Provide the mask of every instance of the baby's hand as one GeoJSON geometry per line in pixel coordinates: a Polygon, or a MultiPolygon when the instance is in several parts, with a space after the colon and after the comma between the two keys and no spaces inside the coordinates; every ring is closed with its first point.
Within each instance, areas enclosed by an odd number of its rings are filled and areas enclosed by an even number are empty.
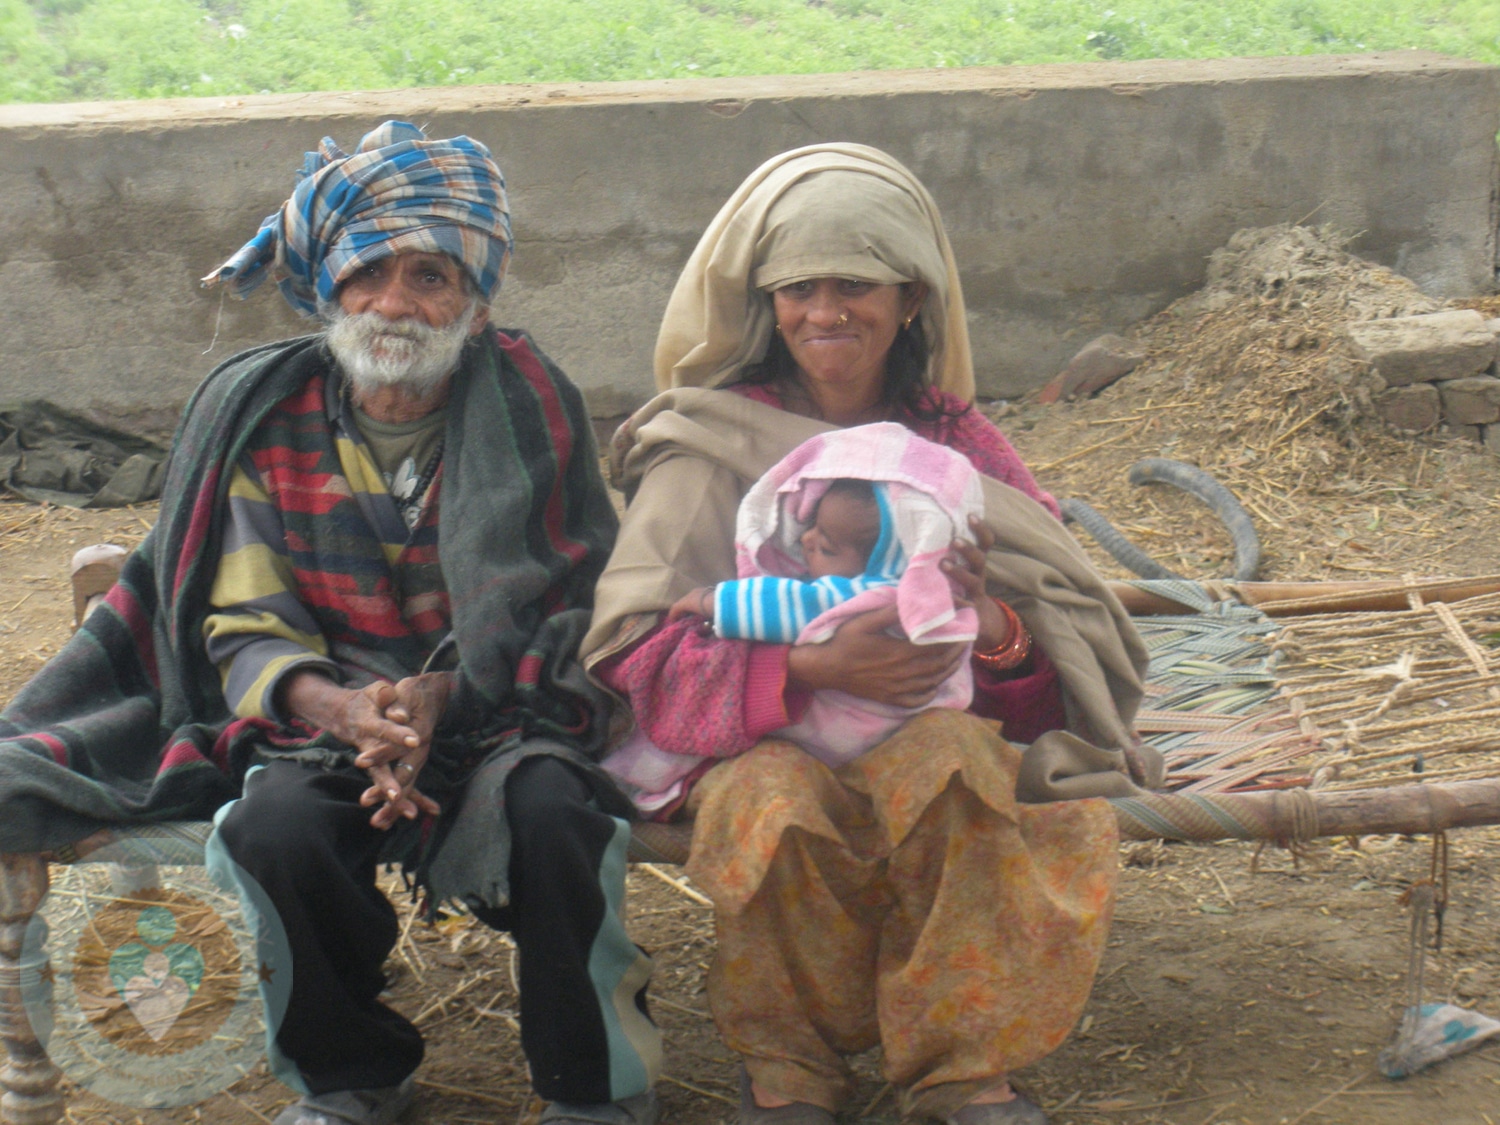
{"type": "Polygon", "coordinates": [[[687,616],[700,616],[712,623],[713,617],[713,601],[714,587],[703,587],[691,591],[672,605],[668,612],[668,621],[674,621],[687,616]]]}

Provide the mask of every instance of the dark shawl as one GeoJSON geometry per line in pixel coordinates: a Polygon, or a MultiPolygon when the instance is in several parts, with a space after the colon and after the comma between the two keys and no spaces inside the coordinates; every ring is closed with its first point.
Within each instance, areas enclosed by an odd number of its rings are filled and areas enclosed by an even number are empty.
{"type": "MultiPolygon", "coordinates": [[[[215,369],[195,392],[174,440],[157,525],[126,562],[120,582],[79,631],[0,714],[0,853],[56,849],[105,827],[205,818],[237,795],[246,769],[269,756],[291,756],[332,766],[351,762],[352,749],[325,735],[309,738],[260,720],[238,720],[227,710],[217,668],[207,659],[201,632],[218,563],[230,473],[262,418],[330,362],[317,336],[242,352],[215,369]]],[[[450,404],[438,546],[453,619],[451,652],[464,684],[462,730],[437,742],[422,785],[446,807],[430,840],[455,839],[438,857],[444,884],[434,892],[504,902],[505,839],[497,853],[475,854],[486,833],[463,832],[457,797],[482,763],[491,827],[503,833],[499,804],[508,760],[542,748],[573,760],[589,773],[605,808],[627,807],[593,764],[605,734],[604,700],[573,659],[589,617],[593,587],[612,546],[617,523],[599,472],[589,421],[579,391],[519,334],[486,332],[467,349],[450,404]],[[502,865],[478,893],[463,873],[479,863],[502,865]]],[[[393,850],[414,858],[414,832],[393,838],[393,850]]]]}

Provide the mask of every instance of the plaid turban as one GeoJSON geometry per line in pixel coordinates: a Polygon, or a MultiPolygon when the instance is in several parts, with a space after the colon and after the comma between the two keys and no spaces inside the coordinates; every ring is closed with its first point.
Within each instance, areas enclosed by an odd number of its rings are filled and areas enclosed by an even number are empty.
{"type": "Polygon", "coordinates": [[[430,141],[419,127],[405,122],[388,121],[363,137],[353,155],[343,153],[331,138],[324,138],[316,152],[308,152],[291,198],[263,221],[257,235],[203,281],[206,286],[228,284],[237,297],[245,297],[265,280],[269,266],[288,302],[304,314],[315,315],[319,302],[333,301],[340,285],[362,267],[404,251],[444,252],[459,261],[486,302],[498,290],[510,257],[511,231],[503,177],[486,146],[466,136],[430,141]]]}

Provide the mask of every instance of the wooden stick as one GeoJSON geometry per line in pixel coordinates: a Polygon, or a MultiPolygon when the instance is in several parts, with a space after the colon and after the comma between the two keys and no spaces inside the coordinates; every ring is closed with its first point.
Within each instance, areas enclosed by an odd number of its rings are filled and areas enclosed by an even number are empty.
{"type": "Polygon", "coordinates": [[[1215,869],[1210,866],[1209,870],[1214,879],[1217,883],[1227,903],[1231,907],[1235,907],[1236,903],[1224,882],[1215,869]]]}
{"type": "Polygon", "coordinates": [[[419,965],[426,965],[410,936],[410,931],[419,911],[416,904],[409,904],[407,913],[407,917],[397,944],[397,953],[413,972],[419,983],[425,984],[425,975],[419,965]],[[411,949],[411,956],[407,955],[406,948],[411,949]]]}
{"type": "Polygon", "coordinates": [[[684,882],[669,875],[652,863],[642,862],[636,865],[666,884],[672,887],[691,900],[701,905],[712,907],[713,903],[711,899],[692,888],[684,882]]]}
{"type": "MultiPolygon", "coordinates": [[[[1378,580],[1339,582],[1216,582],[1224,591],[1272,617],[1341,612],[1408,611],[1407,591],[1415,588],[1426,602],[1449,603],[1500,592],[1500,575],[1467,578],[1427,578],[1410,587],[1402,580],[1378,580]]],[[[1107,583],[1128,613],[1134,616],[1177,615],[1195,612],[1192,608],[1123,582],[1107,583]]]]}
{"type": "Polygon", "coordinates": [[[1316,420],[1324,416],[1326,411],[1323,407],[1314,411],[1291,428],[1276,436],[1266,447],[1267,452],[1286,441],[1316,420]]]}
{"type": "Polygon", "coordinates": [[[440,1010],[446,1011],[446,1005],[456,1000],[484,981],[489,979],[499,970],[487,970],[463,980],[458,986],[445,995],[429,1002],[412,1021],[413,1025],[418,1026],[435,1011],[440,1010]]]}
{"type": "MultiPolygon", "coordinates": [[[[512,1018],[506,1013],[494,1013],[492,1009],[506,991],[506,987],[502,986],[487,1003],[480,1007],[476,1008],[476,1016],[469,1026],[470,1031],[474,1029],[486,1018],[512,1018]]],[[[518,1023],[515,1029],[519,1029],[518,1023]]]]}

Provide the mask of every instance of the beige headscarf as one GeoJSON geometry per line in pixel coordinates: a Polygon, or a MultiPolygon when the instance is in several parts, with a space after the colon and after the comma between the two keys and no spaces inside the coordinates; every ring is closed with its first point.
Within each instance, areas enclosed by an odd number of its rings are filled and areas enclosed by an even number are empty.
{"type": "Polygon", "coordinates": [[[680,275],[666,309],[654,356],[657,389],[717,386],[766,355],[775,320],[766,291],[801,279],[842,276],[884,284],[921,280],[929,289],[919,318],[930,348],[928,379],[935,387],[970,402],[974,397],[974,380],[962,291],[955,260],[936,205],[928,191],[905,166],[880,150],[848,142],[800,147],[767,160],[745,180],[712,220],[680,275]]]}

